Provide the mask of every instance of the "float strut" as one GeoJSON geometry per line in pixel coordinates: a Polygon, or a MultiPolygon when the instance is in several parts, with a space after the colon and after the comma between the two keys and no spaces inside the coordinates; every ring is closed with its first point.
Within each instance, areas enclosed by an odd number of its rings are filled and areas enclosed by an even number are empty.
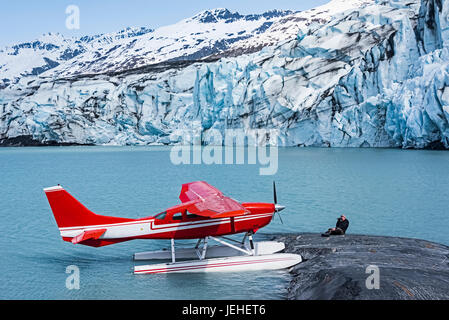
{"type": "Polygon", "coordinates": [[[200,240],[199,238],[195,247],[195,249],[198,249],[200,244],[203,239],[201,237],[200,240]]]}
{"type": "Polygon", "coordinates": [[[246,232],[241,243],[244,244],[245,244],[246,239],[248,235],[248,232],[246,232]]]}
{"type": "Polygon", "coordinates": [[[252,234],[249,234],[248,238],[249,238],[250,247],[253,254],[255,254],[255,250],[253,241],[252,234]]]}
{"type": "Polygon", "coordinates": [[[174,240],[175,239],[171,238],[171,253],[172,263],[175,263],[176,262],[175,257],[175,245],[174,240]]]}
{"type": "Polygon", "coordinates": [[[210,236],[210,238],[218,242],[234,249],[242,252],[248,255],[250,255],[253,253],[249,251],[233,245],[225,241],[224,241],[212,236],[210,236]]]}
{"type": "Polygon", "coordinates": [[[210,237],[205,237],[204,240],[204,244],[202,250],[202,252],[200,260],[201,260],[205,259],[206,255],[207,248],[208,244],[208,238],[210,237]]]}

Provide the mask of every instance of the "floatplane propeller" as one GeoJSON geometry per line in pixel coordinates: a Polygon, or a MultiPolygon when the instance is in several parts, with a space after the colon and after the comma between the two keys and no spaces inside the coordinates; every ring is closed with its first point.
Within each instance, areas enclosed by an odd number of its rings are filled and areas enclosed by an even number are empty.
{"type": "Polygon", "coordinates": [[[171,250],[166,250],[138,253],[134,254],[134,260],[152,260],[159,259],[172,260],[168,263],[134,266],[134,274],[182,272],[234,271],[278,269],[287,268],[302,261],[301,256],[296,254],[280,253],[285,247],[284,243],[272,241],[253,242],[252,235],[270,223],[274,215],[286,207],[277,204],[276,186],[273,181],[274,203],[241,203],[224,195],[220,191],[202,180],[182,185],[180,196],[181,204],[176,205],[154,216],[137,219],[133,219],[98,215],[90,211],[64,189],[60,185],[44,189],[63,240],[76,244],[99,247],[136,239],[171,239],[171,250]],[[175,250],[175,240],[199,239],[195,247],[175,250]],[[244,235],[242,242],[225,237],[225,236],[240,233],[244,235]],[[209,240],[216,241],[220,245],[208,246],[209,240]],[[180,262],[175,258],[186,259],[200,259],[180,262]]]}
{"type": "Polygon", "coordinates": [[[280,220],[283,225],[283,219],[282,221],[281,214],[279,212],[286,208],[284,206],[277,204],[277,197],[275,181],[273,181],[273,193],[275,209],[275,213],[277,213],[280,220]]]}

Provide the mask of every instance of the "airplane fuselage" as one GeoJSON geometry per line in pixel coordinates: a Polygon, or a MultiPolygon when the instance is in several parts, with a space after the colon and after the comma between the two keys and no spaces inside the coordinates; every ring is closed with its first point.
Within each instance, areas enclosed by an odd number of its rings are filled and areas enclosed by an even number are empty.
{"type": "Polygon", "coordinates": [[[81,226],[63,227],[59,228],[63,240],[68,241],[82,232],[91,230],[106,229],[101,239],[95,239],[86,240],[85,244],[93,246],[102,246],[114,243],[136,239],[194,239],[203,238],[209,236],[220,236],[248,232],[254,232],[270,223],[274,212],[274,205],[267,203],[243,203],[242,205],[250,211],[250,213],[242,216],[221,218],[207,218],[190,214],[181,206],[176,206],[153,217],[133,220],[115,223],[81,226]]]}

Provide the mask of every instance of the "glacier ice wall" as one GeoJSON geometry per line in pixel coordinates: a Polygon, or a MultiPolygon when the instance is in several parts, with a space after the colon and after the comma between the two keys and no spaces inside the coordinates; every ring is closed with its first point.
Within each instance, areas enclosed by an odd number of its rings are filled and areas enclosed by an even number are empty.
{"type": "Polygon", "coordinates": [[[215,62],[200,62],[141,72],[125,72],[116,74],[88,75],[72,78],[40,77],[32,82],[25,79],[0,91],[0,140],[4,144],[108,144],[119,145],[150,144],[174,144],[182,142],[182,137],[195,130],[203,131],[203,142],[208,143],[208,131],[236,128],[247,130],[260,128],[279,129],[279,144],[287,146],[441,148],[449,149],[449,3],[443,0],[369,1],[333,15],[329,22],[312,19],[298,30],[296,37],[252,54],[223,58],[215,62]]]}

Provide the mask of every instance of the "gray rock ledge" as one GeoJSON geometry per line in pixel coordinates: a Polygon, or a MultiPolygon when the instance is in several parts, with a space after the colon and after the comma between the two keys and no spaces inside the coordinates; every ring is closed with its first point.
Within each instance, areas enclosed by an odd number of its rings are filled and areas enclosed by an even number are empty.
{"type": "Polygon", "coordinates": [[[423,240],[406,238],[350,234],[325,238],[315,233],[275,235],[274,240],[285,242],[286,247],[285,252],[301,254],[305,261],[289,269],[293,276],[288,288],[287,299],[310,299],[378,300],[449,299],[449,247],[444,245],[423,240]],[[376,265],[379,269],[379,289],[367,289],[366,280],[373,273],[365,273],[368,265],[376,265]]]}

